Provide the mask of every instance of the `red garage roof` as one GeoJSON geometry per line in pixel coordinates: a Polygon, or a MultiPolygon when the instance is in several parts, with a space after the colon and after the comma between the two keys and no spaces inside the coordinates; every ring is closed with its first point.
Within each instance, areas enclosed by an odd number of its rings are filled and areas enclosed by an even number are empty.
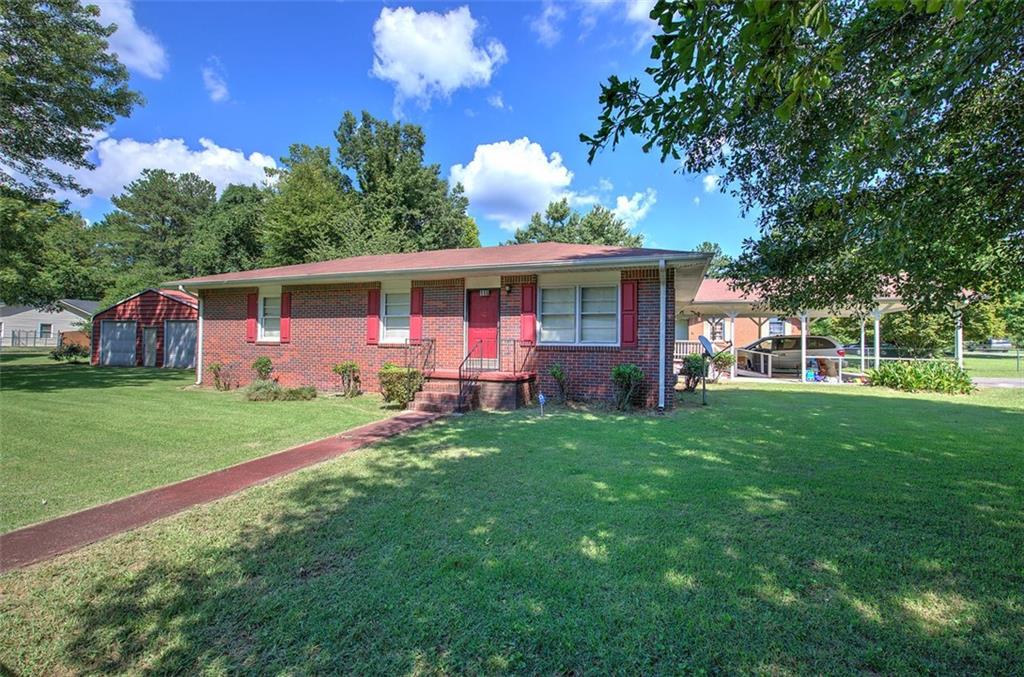
{"type": "Polygon", "coordinates": [[[265,281],[284,281],[308,278],[356,277],[382,274],[507,271],[580,266],[627,264],[649,265],[662,259],[675,261],[688,260],[696,262],[710,258],[707,254],[672,250],[571,244],[548,242],[530,244],[454,249],[409,253],[362,256],[319,262],[212,275],[168,282],[167,286],[203,287],[265,281]]]}
{"type": "Polygon", "coordinates": [[[715,303],[735,301],[758,301],[760,296],[747,296],[742,291],[732,288],[733,280],[729,278],[705,278],[702,282],[694,299],[694,303],[715,303]]]}

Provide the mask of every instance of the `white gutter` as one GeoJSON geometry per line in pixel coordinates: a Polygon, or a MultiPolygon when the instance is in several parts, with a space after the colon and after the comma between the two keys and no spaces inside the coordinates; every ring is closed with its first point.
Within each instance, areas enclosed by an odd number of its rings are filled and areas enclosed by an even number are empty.
{"type": "Polygon", "coordinates": [[[371,270],[347,273],[297,274],[196,282],[174,281],[164,285],[186,286],[191,289],[222,287],[235,287],[296,281],[303,284],[331,281],[372,280],[390,276],[419,279],[432,279],[439,275],[451,273],[462,275],[467,273],[505,271],[516,273],[529,273],[572,268],[595,268],[618,269],[642,265],[664,264],[668,261],[674,261],[695,263],[707,260],[708,255],[700,253],[684,253],[679,255],[669,256],[661,255],[660,259],[650,256],[610,257],[587,260],[569,260],[528,264],[497,264],[447,267],[443,268],[371,270]]]}
{"type": "Polygon", "coordinates": [[[202,295],[200,295],[198,301],[198,315],[197,338],[196,371],[196,385],[202,385],[203,361],[203,317],[204,305],[202,295]]]}
{"type": "Polygon", "coordinates": [[[666,282],[666,263],[665,259],[660,259],[659,264],[660,298],[659,329],[659,357],[658,380],[658,410],[662,412],[665,408],[665,389],[666,359],[665,320],[667,299],[666,282]]]}

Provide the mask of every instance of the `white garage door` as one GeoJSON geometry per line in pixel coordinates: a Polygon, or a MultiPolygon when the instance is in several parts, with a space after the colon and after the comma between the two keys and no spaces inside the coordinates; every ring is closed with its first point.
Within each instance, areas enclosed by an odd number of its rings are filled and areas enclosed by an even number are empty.
{"type": "Polygon", "coordinates": [[[196,321],[166,321],[165,326],[164,349],[164,366],[178,368],[194,368],[196,355],[196,321]]]}
{"type": "Polygon", "coordinates": [[[100,336],[100,364],[104,366],[136,366],[136,323],[131,321],[102,321],[100,336]]]}

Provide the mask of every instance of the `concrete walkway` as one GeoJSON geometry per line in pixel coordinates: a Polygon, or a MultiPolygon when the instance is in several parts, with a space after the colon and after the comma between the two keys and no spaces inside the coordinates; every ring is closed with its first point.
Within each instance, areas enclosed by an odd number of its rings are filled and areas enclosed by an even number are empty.
{"type": "Polygon", "coordinates": [[[122,532],[130,530],[194,506],[216,500],[252,486],[408,431],[438,419],[442,415],[422,412],[406,412],[395,417],[356,428],[337,435],[176,483],[150,490],[119,500],[16,530],[0,536],[0,572],[48,559],[122,532]]]}
{"type": "Polygon", "coordinates": [[[972,379],[976,386],[981,387],[1010,388],[1024,388],[1024,377],[973,377],[972,379]]]}

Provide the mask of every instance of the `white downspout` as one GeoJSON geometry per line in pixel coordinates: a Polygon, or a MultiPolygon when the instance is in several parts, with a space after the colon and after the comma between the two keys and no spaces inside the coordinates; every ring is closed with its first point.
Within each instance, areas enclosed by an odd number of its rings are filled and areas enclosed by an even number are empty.
{"type": "Polygon", "coordinates": [[[666,263],[664,259],[660,259],[659,264],[660,298],[659,331],[659,358],[658,381],[658,407],[659,411],[664,411],[665,405],[666,343],[665,336],[666,328],[665,324],[667,296],[666,285],[666,263]]]}
{"type": "Polygon", "coordinates": [[[202,385],[203,361],[203,313],[204,307],[202,293],[200,290],[199,294],[198,307],[197,348],[196,363],[196,385],[202,385]]]}

